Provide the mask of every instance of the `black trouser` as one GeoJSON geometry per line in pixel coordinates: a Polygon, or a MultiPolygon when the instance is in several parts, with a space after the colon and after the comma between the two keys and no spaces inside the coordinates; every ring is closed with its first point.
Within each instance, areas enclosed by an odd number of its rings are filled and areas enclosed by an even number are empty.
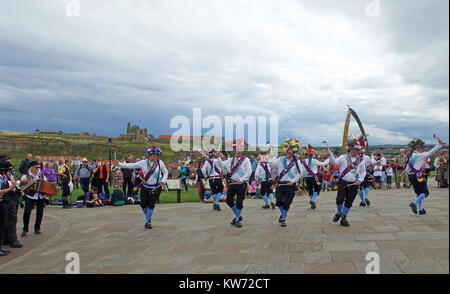
{"type": "Polygon", "coordinates": [[[2,200],[1,202],[0,200],[0,249],[2,244],[6,226],[7,220],[7,206],[6,201],[2,200]]]}
{"type": "Polygon", "coordinates": [[[265,181],[261,182],[261,188],[260,195],[263,196],[268,196],[273,193],[272,184],[273,186],[273,181],[272,181],[268,180],[270,181],[265,181]]]}
{"type": "Polygon", "coordinates": [[[417,196],[424,194],[426,195],[426,199],[429,195],[429,191],[427,186],[427,182],[424,178],[422,182],[420,182],[417,180],[417,176],[413,174],[409,174],[409,181],[410,181],[417,196]]]}
{"type": "Polygon", "coordinates": [[[142,208],[145,208],[154,209],[157,202],[162,189],[163,188],[159,187],[155,189],[143,187],[141,189],[141,200],[140,204],[142,208]]]}
{"type": "Polygon", "coordinates": [[[35,231],[40,230],[41,222],[42,222],[45,204],[45,199],[41,199],[35,200],[29,198],[29,197],[25,196],[25,206],[23,216],[23,223],[24,225],[23,230],[27,232],[28,232],[29,223],[32,209],[33,209],[34,205],[36,205],[36,219],[35,223],[34,228],[35,231]]]}
{"type": "Polygon", "coordinates": [[[210,189],[211,187],[211,193],[214,195],[219,193],[223,193],[224,188],[223,183],[221,178],[215,178],[213,179],[209,179],[210,189]]]}
{"type": "Polygon", "coordinates": [[[316,178],[310,177],[306,177],[305,179],[308,190],[309,196],[311,196],[315,193],[313,192],[317,192],[317,195],[319,195],[321,190],[321,185],[318,185],[315,179],[316,178]]]}
{"type": "Polygon", "coordinates": [[[123,192],[125,196],[129,196],[132,195],[133,191],[133,185],[132,178],[131,176],[129,177],[124,177],[123,180],[123,192]],[[127,186],[128,188],[128,195],[127,192],[127,186]]]}
{"type": "Polygon", "coordinates": [[[80,178],[80,184],[81,188],[84,192],[85,194],[90,191],[89,190],[90,178],[80,178]]]}
{"type": "Polygon", "coordinates": [[[109,187],[107,181],[106,183],[106,179],[98,179],[98,186],[97,188],[99,189],[99,193],[102,193],[104,188],[104,192],[109,198],[109,187]]]}
{"type": "Polygon", "coordinates": [[[357,185],[347,186],[352,184],[354,183],[347,182],[341,179],[338,183],[338,191],[336,200],[336,204],[339,205],[344,204],[347,208],[351,208],[357,194],[358,194],[359,186],[357,185]]]}
{"type": "Polygon", "coordinates": [[[230,184],[227,191],[227,201],[226,199],[227,204],[230,208],[235,206],[236,205],[236,208],[240,210],[243,209],[243,202],[245,198],[245,194],[247,185],[244,183],[239,185],[235,184],[230,184]],[[234,198],[236,195],[236,204],[234,198]]]}
{"type": "Polygon", "coordinates": [[[62,179],[62,193],[63,207],[65,207],[69,206],[70,189],[69,184],[70,181],[65,179],[62,179]]]}
{"type": "Polygon", "coordinates": [[[361,191],[365,189],[365,188],[369,188],[370,186],[370,181],[369,183],[370,177],[369,175],[366,175],[363,182],[361,183],[360,188],[361,191]]]}
{"type": "Polygon", "coordinates": [[[9,194],[7,198],[6,204],[7,216],[7,222],[5,228],[5,232],[3,238],[5,242],[10,244],[16,241],[17,241],[17,234],[16,230],[17,218],[17,213],[20,196],[20,195],[13,192],[11,193],[13,194],[9,194]]]}
{"type": "Polygon", "coordinates": [[[295,191],[297,187],[296,185],[279,184],[276,189],[276,206],[282,208],[287,211],[289,210],[295,195],[295,191]]]}

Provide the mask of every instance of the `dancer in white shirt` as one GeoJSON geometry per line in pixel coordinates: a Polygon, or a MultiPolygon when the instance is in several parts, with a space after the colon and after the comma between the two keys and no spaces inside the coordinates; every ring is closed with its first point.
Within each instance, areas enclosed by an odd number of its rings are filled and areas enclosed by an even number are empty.
{"type": "Polygon", "coordinates": [[[329,149],[330,161],[332,165],[339,165],[341,175],[338,181],[338,189],[336,201],[337,207],[337,213],[333,219],[333,222],[337,222],[341,219],[340,224],[347,227],[350,225],[347,220],[348,215],[358,191],[360,185],[364,180],[366,173],[366,166],[365,161],[361,158],[360,153],[361,148],[359,140],[355,136],[351,136],[347,141],[347,154],[343,155],[336,159],[329,149]]]}
{"type": "Polygon", "coordinates": [[[307,158],[302,161],[303,168],[305,169],[307,173],[305,179],[309,194],[310,200],[309,204],[311,205],[311,209],[316,209],[316,199],[319,195],[321,190],[321,184],[317,175],[319,167],[323,167],[329,165],[329,160],[322,162],[314,158],[315,153],[311,145],[306,145],[306,151],[305,151],[307,158]]]}
{"type": "Polygon", "coordinates": [[[220,199],[222,195],[224,188],[222,178],[223,180],[222,169],[223,165],[221,160],[217,157],[217,153],[213,148],[208,154],[209,159],[205,161],[202,171],[206,181],[208,181],[211,189],[212,196],[214,200],[213,209],[219,211],[221,210],[220,205],[220,199]]]}

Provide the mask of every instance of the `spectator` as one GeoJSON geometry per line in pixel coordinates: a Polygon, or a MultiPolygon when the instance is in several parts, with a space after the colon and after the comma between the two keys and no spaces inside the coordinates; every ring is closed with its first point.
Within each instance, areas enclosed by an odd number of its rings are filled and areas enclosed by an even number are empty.
{"type": "Polygon", "coordinates": [[[98,195],[98,188],[96,187],[92,187],[91,191],[86,193],[85,197],[85,201],[86,207],[96,207],[104,205],[98,195]]]}
{"type": "Polygon", "coordinates": [[[111,205],[116,206],[122,206],[125,204],[126,200],[125,194],[122,189],[121,184],[117,183],[116,183],[114,187],[114,190],[111,192],[110,197],[107,202],[111,205]]]}
{"type": "Polygon", "coordinates": [[[377,189],[381,189],[382,187],[382,180],[383,168],[380,160],[377,160],[377,161],[374,167],[375,186],[374,188],[377,189]]]}
{"type": "Polygon", "coordinates": [[[49,161],[46,165],[46,167],[42,169],[42,174],[46,177],[49,182],[53,183],[57,183],[57,178],[56,173],[52,166],[54,165],[50,162],[49,161]]]}
{"type": "MultiPolygon", "coordinates": [[[[134,170],[130,169],[122,168],[121,170],[123,177],[123,184],[122,189],[125,195],[128,196],[134,195],[133,194],[134,172],[134,170]],[[128,194],[127,191],[127,187],[128,189],[128,194]]],[[[125,160],[126,163],[131,163],[133,162],[133,158],[130,154],[130,156],[126,157],[125,160]]]]}
{"type": "Polygon", "coordinates": [[[30,163],[32,159],[32,154],[27,154],[26,158],[22,160],[21,165],[20,163],[19,171],[22,176],[28,174],[29,166],[30,163]]]}
{"type": "Polygon", "coordinates": [[[83,163],[77,167],[75,174],[75,178],[79,180],[81,187],[85,194],[89,191],[90,180],[91,176],[91,169],[88,164],[88,161],[89,160],[85,159],[81,162],[83,163]]]}
{"type": "Polygon", "coordinates": [[[70,198],[71,191],[70,187],[72,180],[72,175],[70,171],[71,164],[71,160],[65,160],[65,165],[59,170],[58,174],[61,177],[62,189],[63,209],[71,209],[70,198]]]}
{"type": "Polygon", "coordinates": [[[184,164],[186,163],[182,163],[182,166],[180,168],[180,177],[183,184],[185,188],[185,191],[188,192],[187,179],[188,174],[189,176],[189,168],[184,164]]]}
{"type": "Polygon", "coordinates": [[[437,155],[434,162],[435,170],[435,179],[438,189],[440,186],[440,164],[439,164],[441,156],[442,156],[442,152],[440,150],[437,154],[437,155]]]}
{"type": "Polygon", "coordinates": [[[323,191],[330,191],[331,181],[331,176],[332,176],[329,170],[325,170],[323,177],[323,181],[322,186],[323,191]]]}
{"type": "Polygon", "coordinates": [[[388,163],[386,168],[387,184],[387,188],[390,189],[392,188],[392,178],[394,173],[393,168],[391,163],[388,163]]]}
{"type": "Polygon", "coordinates": [[[40,156],[36,156],[35,158],[35,162],[36,160],[39,164],[40,170],[41,172],[44,168],[44,164],[43,164],[40,156]]]}
{"type": "Polygon", "coordinates": [[[448,161],[448,152],[443,152],[442,156],[440,157],[439,164],[440,165],[439,170],[439,174],[441,185],[440,187],[449,187],[449,180],[448,161]]]}
{"type": "Polygon", "coordinates": [[[197,171],[196,170],[197,175],[196,179],[198,195],[199,195],[200,202],[204,202],[205,188],[204,182],[205,178],[202,171],[203,165],[204,165],[202,161],[199,161],[197,171]]]}
{"type": "Polygon", "coordinates": [[[103,158],[99,158],[99,159],[93,170],[94,178],[95,181],[99,190],[99,193],[102,193],[104,188],[104,190],[106,195],[109,195],[109,189],[108,185],[110,174],[110,169],[108,165],[101,159],[103,158]]]}

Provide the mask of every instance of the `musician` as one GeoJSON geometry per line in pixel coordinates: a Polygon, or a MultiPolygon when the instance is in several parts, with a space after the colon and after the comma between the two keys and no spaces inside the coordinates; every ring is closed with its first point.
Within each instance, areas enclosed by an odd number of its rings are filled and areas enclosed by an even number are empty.
{"type": "Polygon", "coordinates": [[[204,178],[208,181],[210,186],[212,196],[214,200],[213,209],[219,211],[221,210],[220,205],[220,199],[224,191],[222,171],[221,171],[223,166],[221,160],[217,156],[217,152],[213,149],[208,152],[208,160],[206,160],[203,166],[202,171],[204,178]]]}
{"type": "MultiPolygon", "coordinates": [[[[243,208],[243,203],[248,182],[252,173],[252,170],[250,161],[247,157],[243,156],[243,151],[245,146],[245,142],[237,140],[235,144],[232,146],[235,153],[233,157],[221,162],[227,170],[229,174],[227,193],[227,204],[235,214],[235,217],[230,224],[239,228],[242,227],[243,218],[241,216],[243,208]],[[234,198],[236,195],[236,203],[234,198]]],[[[222,160],[226,159],[223,154],[221,154],[222,160]]]]}
{"type": "Polygon", "coordinates": [[[275,209],[276,206],[274,202],[273,191],[272,187],[274,182],[272,180],[272,173],[273,171],[269,164],[269,157],[266,153],[261,153],[258,157],[259,164],[256,169],[255,174],[255,180],[259,182],[261,188],[260,193],[265,203],[265,205],[261,207],[264,209],[271,209],[269,208],[275,209]],[[266,197],[270,197],[270,205],[268,198],[266,197]]]}
{"type": "Polygon", "coordinates": [[[302,163],[303,167],[307,172],[305,179],[309,194],[310,200],[309,204],[311,205],[311,209],[316,209],[316,205],[315,201],[316,197],[320,194],[321,188],[321,184],[318,175],[318,167],[323,167],[329,165],[329,160],[322,162],[315,158],[315,152],[311,145],[306,145],[306,153],[307,159],[303,160],[302,163]]]}
{"type": "Polygon", "coordinates": [[[146,216],[145,228],[149,229],[153,228],[151,221],[155,206],[163,187],[166,184],[168,175],[168,171],[163,161],[157,158],[162,155],[162,151],[158,147],[152,146],[146,150],[147,159],[139,161],[136,163],[118,163],[120,168],[135,169],[141,169],[143,176],[143,182],[141,190],[141,201],[140,203],[142,210],[146,216]]]}
{"type": "Polygon", "coordinates": [[[71,164],[71,160],[65,160],[65,162],[64,166],[59,169],[58,174],[61,177],[62,189],[63,209],[69,209],[71,208],[71,204],[69,203],[70,193],[71,195],[70,187],[69,185],[72,180],[72,175],[70,171],[71,164]]]}
{"type": "Polygon", "coordinates": [[[410,142],[410,147],[415,146],[415,152],[412,153],[408,163],[406,171],[407,171],[409,180],[413,187],[414,191],[416,195],[416,200],[411,203],[410,204],[411,209],[414,214],[417,214],[417,208],[419,208],[419,215],[426,215],[426,210],[422,206],[422,200],[429,197],[429,191],[427,185],[427,181],[423,177],[423,173],[425,168],[426,160],[441,149],[444,145],[443,141],[439,139],[438,144],[434,148],[427,152],[423,152],[424,145],[423,141],[417,139],[410,142]]]}
{"type": "Polygon", "coordinates": [[[40,228],[43,216],[45,204],[45,200],[46,196],[42,194],[37,191],[37,183],[40,180],[46,180],[45,176],[40,173],[40,164],[36,161],[31,161],[30,164],[29,170],[27,175],[23,175],[21,179],[21,183],[25,184],[31,180],[37,182],[29,188],[25,192],[25,206],[23,216],[23,231],[21,236],[26,236],[29,230],[28,229],[31,213],[34,206],[36,206],[36,219],[34,227],[35,234],[41,234],[40,228]]]}
{"type": "Polygon", "coordinates": [[[340,225],[346,227],[350,226],[347,220],[348,215],[358,191],[359,187],[364,180],[366,173],[366,162],[360,155],[361,147],[358,136],[350,136],[347,141],[347,154],[341,155],[337,160],[329,149],[328,151],[331,164],[340,166],[340,176],[338,182],[338,189],[336,201],[337,209],[337,213],[333,219],[335,223],[341,220],[340,225]]]}
{"type": "Polygon", "coordinates": [[[301,162],[294,155],[300,151],[300,145],[298,140],[289,139],[284,143],[282,145],[283,149],[287,154],[277,159],[272,158],[269,162],[269,164],[272,168],[276,168],[278,172],[278,176],[275,182],[276,187],[276,191],[275,195],[276,199],[276,205],[280,210],[281,214],[279,221],[282,227],[286,227],[286,218],[297,189],[297,182],[306,175],[306,171],[302,166],[301,162]]]}
{"type": "Polygon", "coordinates": [[[20,190],[16,187],[12,187],[14,184],[19,185],[20,181],[17,182],[14,177],[13,171],[13,167],[10,159],[8,156],[0,156],[0,187],[0,191],[4,188],[12,188],[7,192],[6,192],[1,196],[6,206],[6,211],[7,215],[6,226],[4,233],[2,242],[0,244],[5,245],[9,245],[13,248],[22,248],[23,246],[17,239],[17,234],[16,230],[17,218],[18,205],[21,194],[20,190]]]}

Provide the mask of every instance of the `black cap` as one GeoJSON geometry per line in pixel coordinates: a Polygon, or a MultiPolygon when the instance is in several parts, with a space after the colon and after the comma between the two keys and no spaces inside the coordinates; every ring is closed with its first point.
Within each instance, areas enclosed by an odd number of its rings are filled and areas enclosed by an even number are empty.
{"type": "Polygon", "coordinates": [[[12,164],[10,162],[6,161],[0,161],[0,171],[11,170],[12,168],[12,164]]]}
{"type": "Polygon", "coordinates": [[[29,169],[30,168],[34,166],[40,166],[40,163],[37,161],[31,161],[29,165],[29,169]]]}

